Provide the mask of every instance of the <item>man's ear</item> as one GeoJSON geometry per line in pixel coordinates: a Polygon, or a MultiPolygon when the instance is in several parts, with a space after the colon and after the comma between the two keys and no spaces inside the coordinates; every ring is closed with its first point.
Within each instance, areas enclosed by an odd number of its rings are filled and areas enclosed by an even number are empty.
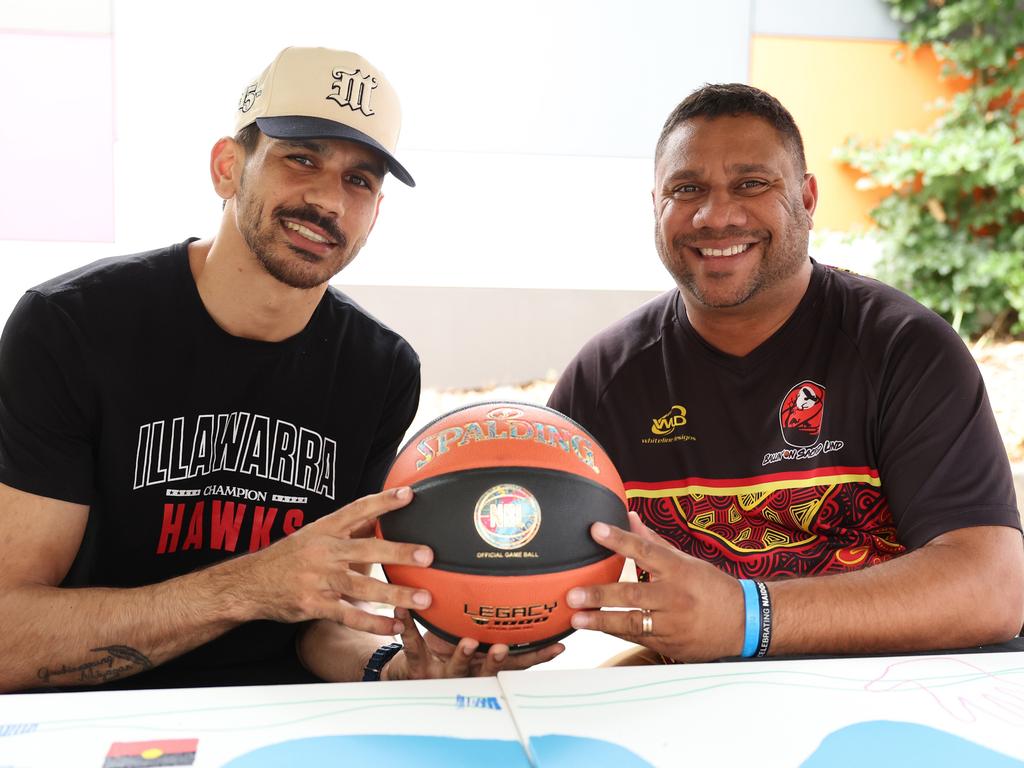
{"type": "Polygon", "coordinates": [[[210,166],[211,179],[216,193],[224,200],[232,199],[238,191],[245,160],[244,151],[240,145],[233,139],[229,137],[223,137],[216,143],[211,151],[210,166]]]}
{"type": "Polygon", "coordinates": [[[818,190],[816,178],[813,174],[807,173],[804,178],[802,188],[802,203],[808,218],[809,229],[813,229],[813,215],[816,209],[818,198],[818,190]]]}

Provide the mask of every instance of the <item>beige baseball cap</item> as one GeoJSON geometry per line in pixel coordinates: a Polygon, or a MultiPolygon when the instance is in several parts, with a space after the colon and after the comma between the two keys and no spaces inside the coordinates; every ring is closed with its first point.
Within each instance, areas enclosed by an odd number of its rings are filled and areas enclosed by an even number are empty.
{"type": "Polygon", "coordinates": [[[393,175],[408,186],[415,186],[415,181],[394,155],[400,131],[401,115],[397,94],[380,71],[361,56],[351,52],[320,48],[289,47],[280,52],[259,77],[248,85],[238,101],[235,133],[255,121],[262,133],[274,138],[295,139],[338,138],[362,143],[383,154],[393,175]]]}

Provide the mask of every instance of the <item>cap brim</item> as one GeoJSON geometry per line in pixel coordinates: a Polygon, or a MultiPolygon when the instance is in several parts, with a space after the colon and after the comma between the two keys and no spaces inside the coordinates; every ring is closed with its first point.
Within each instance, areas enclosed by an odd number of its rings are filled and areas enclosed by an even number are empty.
{"type": "Polygon", "coordinates": [[[389,171],[400,181],[411,187],[415,187],[415,182],[409,173],[386,148],[366,134],[349,126],[328,119],[305,116],[256,117],[256,123],[261,132],[273,138],[284,139],[321,139],[332,138],[353,141],[366,145],[382,154],[386,159],[389,171]]]}

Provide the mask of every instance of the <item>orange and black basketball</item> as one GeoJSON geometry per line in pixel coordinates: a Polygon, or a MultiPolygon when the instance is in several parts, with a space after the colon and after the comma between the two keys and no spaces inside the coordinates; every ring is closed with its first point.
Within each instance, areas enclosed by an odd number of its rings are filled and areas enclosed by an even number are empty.
{"type": "Polygon", "coordinates": [[[605,452],[588,432],[563,414],[545,407],[511,402],[487,402],[469,405],[441,416],[410,438],[399,452],[384,483],[386,488],[408,485],[415,491],[410,505],[381,517],[376,533],[389,540],[425,544],[434,550],[432,567],[383,566],[390,582],[427,589],[433,594],[432,607],[414,614],[423,625],[452,643],[465,636],[479,640],[482,647],[501,642],[518,652],[554,642],[572,631],[566,593],[573,586],[618,581],[624,558],[596,544],[588,532],[592,523],[601,521],[626,528],[626,501],[622,481],[605,452]]]}

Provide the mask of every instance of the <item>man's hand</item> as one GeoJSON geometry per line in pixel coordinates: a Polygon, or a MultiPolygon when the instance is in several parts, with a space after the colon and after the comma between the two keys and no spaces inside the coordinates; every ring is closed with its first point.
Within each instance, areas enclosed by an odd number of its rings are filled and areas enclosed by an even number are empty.
{"type": "MultiPolygon", "coordinates": [[[[844,573],[771,581],[773,631],[770,654],[852,654],[961,648],[1008,641],[1020,631],[1024,615],[1024,551],[1019,530],[1003,526],[979,526],[948,531],[915,550],[872,567],[844,573]]],[[[651,574],[651,583],[622,583],[570,589],[566,599],[570,607],[580,609],[611,607],[631,609],[626,611],[582,611],[572,616],[573,627],[599,630],[642,645],[678,661],[700,661],[740,655],[745,624],[744,599],[738,581],[709,564],[679,552],[643,526],[634,511],[629,513],[631,533],[596,522],[590,531],[598,543],[635,560],[638,566],[651,574]],[[643,633],[643,611],[650,611],[650,632],[643,633]]]]}
{"type": "Polygon", "coordinates": [[[549,661],[559,655],[565,649],[562,644],[556,643],[537,650],[518,654],[510,654],[508,646],[503,644],[494,644],[484,653],[477,652],[478,641],[468,638],[462,638],[455,647],[428,632],[427,637],[421,636],[412,618],[406,610],[395,608],[395,619],[403,624],[401,635],[403,650],[384,666],[382,680],[427,679],[468,677],[496,675],[499,671],[520,670],[549,661]]]}
{"type": "MultiPolygon", "coordinates": [[[[509,654],[507,645],[493,645],[486,654],[477,651],[479,643],[471,639],[464,639],[454,646],[431,634],[422,637],[407,610],[395,608],[394,618],[387,621],[399,624],[403,649],[383,666],[381,680],[434,679],[493,675],[502,670],[520,670],[552,659],[565,649],[560,643],[536,651],[519,654],[509,654]]],[[[394,639],[364,633],[333,621],[322,620],[309,623],[300,634],[297,647],[299,658],[309,671],[326,681],[341,682],[360,680],[367,661],[379,646],[394,639]]]]}
{"type": "Polygon", "coordinates": [[[404,506],[412,499],[411,489],[403,488],[364,497],[257,552],[247,554],[155,584],[129,589],[84,588],[64,589],[59,586],[75,559],[87,526],[89,507],[29,494],[0,484],[0,616],[18,616],[20,620],[0,637],[0,690],[15,690],[41,684],[78,685],[111,681],[154,667],[211,640],[246,622],[261,619],[289,622],[324,619],[383,636],[403,631],[401,622],[363,610],[355,601],[380,602],[407,608],[428,608],[431,598],[427,591],[387,584],[359,572],[355,566],[377,562],[426,567],[433,560],[430,548],[365,538],[374,520],[384,513],[404,506]]]}
{"type": "Polygon", "coordinates": [[[425,546],[384,541],[367,537],[367,530],[379,515],[407,505],[413,496],[410,488],[399,488],[359,499],[276,542],[265,550],[215,566],[211,570],[222,570],[230,581],[224,586],[239,595],[245,620],[257,618],[286,622],[326,619],[363,631],[384,635],[396,634],[401,631],[400,623],[389,617],[368,612],[354,603],[360,601],[423,609],[430,605],[431,595],[425,590],[388,584],[366,575],[362,565],[376,563],[426,567],[432,562],[432,551],[425,546]]]}
{"type": "Polygon", "coordinates": [[[637,514],[628,512],[631,532],[596,522],[591,529],[594,539],[602,545],[635,561],[637,566],[651,574],[649,583],[628,582],[573,588],[567,595],[568,606],[578,609],[625,608],[630,610],[611,611],[583,610],[572,616],[574,628],[597,630],[640,644],[675,660],[694,662],[739,655],[742,648],[745,616],[742,590],[738,581],[710,564],[683,553],[668,544],[642,524],[637,514]],[[643,610],[651,611],[651,632],[643,633],[643,610]]]}
{"type": "Polygon", "coordinates": [[[362,538],[377,516],[406,505],[413,495],[407,487],[362,498],[258,552],[247,554],[155,584],[129,589],[84,588],[64,589],[59,586],[74,561],[87,527],[88,507],[29,494],[0,484],[0,615],[21,618],[0,636],[0,690],[12,690],[41,684],[70,685],[111,681],[153,667],[203,644],[245,622],[260,619],[293,622],[322,618],[379,634],[392,635],[403,630],[400,622],[362,610],[355,603],[358,599],[420,609],[430,605],[429,592],[387,584],[354,570],[355,564],[381,562],[425,567],[433,557],[428,547],[362,538]]]}

